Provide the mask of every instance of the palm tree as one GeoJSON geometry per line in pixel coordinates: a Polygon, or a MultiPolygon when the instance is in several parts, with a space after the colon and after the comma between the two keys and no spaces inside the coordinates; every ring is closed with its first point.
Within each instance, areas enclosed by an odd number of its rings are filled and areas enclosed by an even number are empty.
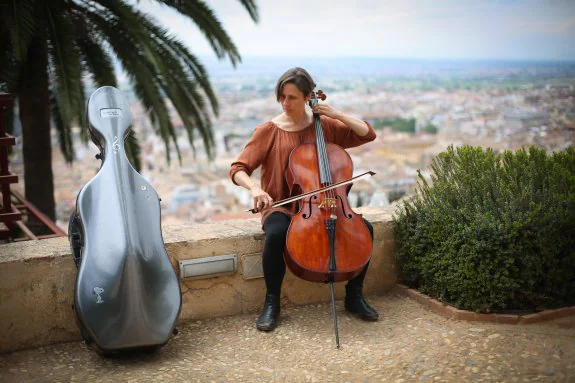
{"type": "MultiPolygon", "coordinates": [[[[22,132],[26,198],[52,219],[55,219],[50,131],[52,121],[57,130],[61,149],[67,161],[73,161],[71,124],[75,122],[82,125],[86,99],[86,75],[90,76],[94,85],[117,85],[113,62],[117,60],[127,74],[137,97],[148,111],[151,122],[165,143],[169,162],[169,147],[172,142],[180,158],[175,129],[171,122],[165,99],[169,100],[180,117],[193,146],[193,130],[197,129],[209,154],[213,147],[213,137],[209,111],[218,114],[218,102],[202,64],[180,41],[172,36],[149,15],[138,10],[138,6],[127,0],[0,0],[0,88],[17,96],[22,132]]],[[[241,60],[238,50],[210,7],[203,0],[151,0],[173,9],[196,24],[220,59],[228,58],[234,66],[241,60]]],[[[136,139],[127,139],[126,150],[135,166],[139,169],[139,151],[136,139]]],[[[255,0],[239,0],[256,23],[259,15],[255,0]]],[[[85,125],[81,137],[87,143],[88,135],[85,125]]]]}

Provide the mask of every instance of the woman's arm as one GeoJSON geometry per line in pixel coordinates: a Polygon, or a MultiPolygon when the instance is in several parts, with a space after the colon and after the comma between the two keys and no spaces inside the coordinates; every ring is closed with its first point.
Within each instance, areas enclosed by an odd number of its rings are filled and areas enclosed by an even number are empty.
{"type": "Polygon", "coordinates": [[[253,198],[254,210],[257,212],[269,207],[273,204],[273,199],[254,181],[251,178],[245,171],[239,169],[233,176],[233,181],[238,185],[247,189],[251,192],[253,198]]]}
{"type": "Polygon", "coordinates": [[[245,188],[246,189],[250,190],[253,188],[258,186],[256,182],[252,180],[250,176],[244,171],[240,170],[234,174],[233,178],[233,182],[240,186],[245,188]]]}
{"type": "Polygon", "coordinates": [[[330,106],[326,104],[316,105],[313,110],[320,115],[326,116],[325,123],[326,139],[340,146],[345,149],[362,145],[368,142],[372,141],[376,138],[376,134],[372,127],[366,122],[350,116],[334,109],[330,106]]]}
{"type": "Polygon", "coordinates": [[[369,127],[366,122],[358,119],[336,110],[327,104],[318,104],[313,108],[313,112],[320,115],[324,115],[328,117],[336,119],[342,122],[347,126],[355,133],[359,136],[363,136],[367,135],[369,131],[369,127]]]}
{"type": "Polygon", "coordinates": [[[246,145],[236,161],[231,164],[230,171],[230,179],[236,184],[247,189],[252,193],[254,208],[256,212],[272,205],[273,200],[250,176],[254,170],[262,164],[265,158],[268,148],[272,145],[273,132],[266,123],[257,127],[246,145]]]}

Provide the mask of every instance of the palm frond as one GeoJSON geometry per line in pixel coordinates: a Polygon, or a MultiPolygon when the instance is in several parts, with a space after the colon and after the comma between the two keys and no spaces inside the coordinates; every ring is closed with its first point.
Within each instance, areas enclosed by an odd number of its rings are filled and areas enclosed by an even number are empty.
{"type": "MultiPolygon", "coordinates": [[[[227,55],[234,66],[242,59],[237,48],[228,34],[225,30],[212,9],[203,0],[191,0],[187,1],[175,0],[157,0],[158,2],[166,5],[176,10],[183,15],[192,20],[207,39],[219,59],[223,58],[227,55]]],[[[257,18],[257,10],[254,3],[252,8],[248,7],[248,11],[252,10],[249,15],[253,15],[257,18]]],[[[251,0],[245,0],[241,3],[245,5],[253,3],[251,0]]]]}
{"type": "MultiPolygon", "coordinates": [[[[200,93],[198,85],[194,80],[197,75],[200,79],[199,84],[213,106],[217,107],[217,100],[210,85],[205,71],[196,58],[187,51],[179,41],[169,36],[166,30],[157,26],[143,14],[123,5],[114,4],[111,11],[94,13],[91,17],[101,18],[103,14],[109,25],[116,20],[132,20],[138,27],[123,30],[128,23],[120,27],[123,31],[122,36],[117,37],[112,42],[109,31],[106,37],[119,57],[122,53],[117,50],[122,48],[136,50],[127,56],[141,55],[138,65],[144,65],[151,76],[148,81],[152,80],[161,91],[161,94],[167,96],[181,118],[191,144],[194,148],[193,133],[194,129],[198,129],[203,140],[209,157],[214,143],[211,125],[211,118],[207,112],[204,94],[200,93]],[[120,46],[122,39],[126,42],[120,46]],[[185,53],[182,57],[178,53],[185,53]]],[[[158,125],[163,138],[170,137],[180,157],[175,129],[170,123],[166,126],[158,125]]],[[[105,26],[100,19],[98,27],[103,32],[105,26]]],[[[154,122],[154,109],[150,109],[152,112],[151,117],[154,122]]],[[[154,105],[147,104],[146,108],[150,108],[154,105]]],[[[121,59],[123,65],[128,62],[121,59]]],[[[141,83],[140,88],[144,89],[141,83]]]]}
{"type": "MultiPolygon", "coordinates": [[[[120,18],[112,12],[99,10],[95,11],[86,10],[85,14],[88,25],[102,35],[110,44],[111,48],[125,70],[133,85],[136,94],[149,114],[150,119],[165,143],[167,160],[171,162],[169,141],[173,140],[179,159],[181,160],[179,149],[177,145],[175,130],[170,118],[167,107],[163,99],[165,95],[162,88],[157,70],[158,57],[154,57],[149,45],[144,45],[150,38],[143,40],[134,34],[139,32],[138,27],[132,28],[131,23],[126,22],[126,18],[120,18]]],[[[131,15],[131,21],[138,20],[131,15]]],[[[123,3],[122,7],[129,7],[123,3]]]]}
{"type": "MultiPolygon", "coordinates": [[[[118,58],[133,83],[136,94],[149,113],[149,117],[166,144],[166,153],[169,162],[170,150],[170,142],[173,142],[179,158],[181,158],[175,128],[170,119],[169,111],[163,98],[167,97],[180,117],[187,133],[190,143],[194,149],[194,130],[198,130],[209,157],[214,144],[211,117],[206,107],[206,101],[210,104],[212,110],[216,116],[219,110],[217,98],[210,84],[207,72],[196,57],[181,42],[155,23],[151,17],[138,11],[135,7],[122,1],[108,0],[99,0],[91,5],[72,3],[72,7],[86,22],[86,36],[81,39],[89,43],[81,45],[86,69],[93,74],[97,71],[93,65],[88,65],[86,49],[95,49],[98,61],[107,56],[100,42],[106,41],[114,55],[118,58]]],[[[210,7],[202,0],[179,1],[175,0],[157,0],[158,2],[171,7],[193,21],[205,35],[218,57],[223,58],[227,55],[234,65],[241,59],[235,46],[210,7]]],[[[254,0],[239,0],[257,22],[257,8],[254,0]]],[[[110,75],[112,69],[110,64],[105,71],[110,75]]]]}
{"type": "Polygon", "coordinates": [[[12,44],[13,52],[14,56],[17,61],[23,61],[27,54],[29,44],[32,36],[35,32],[37,21],[36,17],[37,7],[37,1],[33,0],[15,0],[9,1],[5,0],[0,3],[0,19],[9,31],[12,44]]]}
{"type": "MultiPolygon", "coordinates": [[[[147,29],[152,42],[151,46],[153,50],[160,58],[160,66],[158,69],[166,75],[160,77],[161,82],[164,90],[180,116],[188,134],[188,139],[194,149],[193,133],[194,129],[198,129],[203,139],[208,156],[211,156],[211,149],[213,146],[213,136],[211,126],[211,119],[206,110],[204,97],[198,91],[196,83],[190,80],[194,76],[185,69],[189,66],[184,67],[181,59],[178,55],[178,51],[170,50],[174,46],[170,44],[178,41],[172,41],[166,32],[148,20],[142,20],[141,22],[147,29]]],[[[203,77],[201,81],[207,81],[207,77],[203,77]]]]}
{"type": "Polygon", "coordinates": [[[183,64],[191,74],[195,80],[199,83],[210,102],[213,111],[216,116],[219,114],[219,104],[216,96],[211,86],[207,72],[204,67],[194,55],[184,46],[182,42],[175,38],[169,36],[166,34],[162,36],[157,36],[167,45],[174,55],[182,60],[183,64]]]}
{"type": "MultiPolygon", "coordinates": [[[[239,0],[242,5],[248,12],[250,16],[254,22],[259,22],[259,14],[256,2],[253,0],[239,0]]],[[[162,3],[169,6],[173,8],[179,12],[183,13],[182,8],[192,1],[172,0],[156,0],[157,2],[162,3]]]]}
{"type": "Polygon", "coordinates": [[[46,6],[46,15],[48,22],[48,46],[51,83],[55,85],[53,90],[58,103],[62,119],[67,125],[74,120],[81,122],[83,114],[85,102],[85,97],[83,88],[81,58],[79,50],[70,34],[74,29],[73,23],[70,19],[70,14],[58,12],[49,6],[46,6]]]}
{"type": "Polygon", "coordinates": [[[105,50],[101,41],[97,41],[94,35],[86,34],[78,39],[78,45],[82,54],[84,68],[86,72],[91,74],[94,82],[97,87],[106,86],[112,86],[117,87],[116,77],[112,59],[109,54],[105,50]]]}
{"type": "Polygon", "coordinates": [[[141,168],[141,155],[140,157],[141,150],[140,146],[134,131],[130,130],[124,142],[124,146],[128,159],[136,170],[136,171],[140,172],[141,168]]]}
{"type": "Polygon", "coordinates": [[[255,0],[239,0],[242,5],[248,12],[253,21],[257,23],[259,20],[259,12],[255,0]]]}
{"type": "Polygon", "coordinates": [[[51,116],[57,131],[59,140],[60,149],[67,163],[72,163],[74,160],[74,151],[72,141],[71,127],[69,122],[67,123],[62,116],[56,95],[53,91],[50,91],[50,104],[51,116]]]}

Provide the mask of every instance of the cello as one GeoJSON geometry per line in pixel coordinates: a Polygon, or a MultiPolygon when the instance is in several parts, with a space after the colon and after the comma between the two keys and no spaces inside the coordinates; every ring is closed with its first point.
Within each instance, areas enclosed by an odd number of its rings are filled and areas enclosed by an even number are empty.
{"type": "MultiPolygon", "coordinates": [[[[340,347],[334,296],[334,282],[347,281],[357,276],[367,265],[371,257],[373,244],[370,233],[361,216],[352,210],[347,199],[351,186],[346,180],[352,179],[353,163],[348,153],[338,145],[325,142],[319,114],[314,113],[315,143],[301,143],[290,154],[286,177],[291,195],[295,194],[300,190],[305,197],[298,200],[298,211],[292,216],[286,239],[284,258],[289,269],[298,277],[311,282],[324,282],[330,284],[332,309],[337,348],[340,347]]],[[[325,101],[326,95],[319,89],[317,94],[312,91],[310,102],[312,108],[318,104],[318,97],[325,101]]]]}
{"type": "Polygon", "coordinates": [[[172,333],[176,333],[175,326],[181,307],[181,294],[178,278],[165,250],[160,223],[160,200],[155,190],[131,165],[126,156],[123,144],[131,126],[131,115],[129,105],[119,90],[108,85],[96,90],[89,99],[87,107],[88,128],[93,141],[101,151],[96,157],[102,161],[100,170],[78,193],[75,210],[72,214],[69,224],[69,239],[75,263],[78,269],[74,294],[74,308],[79,329],[86,343],[95,346],[97,351],[105,355],[133,349],[154,350],[167,343],[172,333]]]}

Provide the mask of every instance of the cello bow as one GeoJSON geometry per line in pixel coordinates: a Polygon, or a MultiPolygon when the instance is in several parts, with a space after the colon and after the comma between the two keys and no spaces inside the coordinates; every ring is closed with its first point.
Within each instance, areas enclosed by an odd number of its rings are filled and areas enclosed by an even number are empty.
{"type": "MultiPolygon", "coordinates": [[[[277,207],[297,201],[301,199],[333,189],[338,187],[352,183],[362,178],[375,175],[376,173],[372,171],[368,171],[344,181],[339,182],[326,187],[321,188],[305,193],[292,197],[284,199],[272,204],[271,208],[277,207]]],[[[254,213],[259,212],[252,208],[244,211],[254,213]]]]}

